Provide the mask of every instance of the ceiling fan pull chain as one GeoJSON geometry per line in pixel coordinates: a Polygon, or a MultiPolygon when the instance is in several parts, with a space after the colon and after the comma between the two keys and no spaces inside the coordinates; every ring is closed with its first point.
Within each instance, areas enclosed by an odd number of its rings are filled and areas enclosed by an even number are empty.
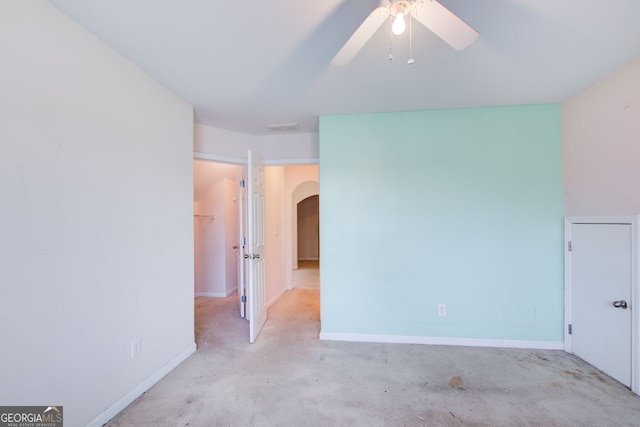
{"type": "Polygon", "coordinates": [[[392,17],[390,13],[389,18],[389,54],[388,58],[390,62],[391,61],[393,60],[392,49],[392,35],[393,37],[392,28],[392,17]]]}
{"type": "Polygon", "coordinates": [[[415,61],[413,57],[412,50],[412,21],[413,21],[411,13],[408,14],[409,18],[409,58],[407,62],[411,66],[415,61]]]}

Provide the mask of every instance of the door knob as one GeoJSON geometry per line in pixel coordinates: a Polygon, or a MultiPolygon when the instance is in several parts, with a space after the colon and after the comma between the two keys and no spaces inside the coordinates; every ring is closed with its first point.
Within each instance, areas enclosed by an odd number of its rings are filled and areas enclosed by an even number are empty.
{"type": "Polygon", "coordinates": [[[627,309],[628,307],[627,302],[624,300],[618,300],[620,301],[615,301],[613,302],[613,306],[617,308],[627,309]]]}
{"type": "Polygon", "coordinates": [[[260,258],[260,254],[253,254],[253,259],[258,259],[260,258]]]}
{"type": "Polygon", "coordinates": [[[234,250],[239,248],[238,247],[237,245],[233,245],[232,247],[234,250]]]}
{"type": "Polygon", "coordinates": [[[244,254],[244,259],[249,259],[250,257],[250,255],[248,254],[244,254]]]}

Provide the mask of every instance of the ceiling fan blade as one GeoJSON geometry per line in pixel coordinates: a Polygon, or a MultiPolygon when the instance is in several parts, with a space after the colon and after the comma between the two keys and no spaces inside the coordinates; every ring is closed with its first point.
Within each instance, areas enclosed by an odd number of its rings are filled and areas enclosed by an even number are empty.
{"type": "Polygon", "coordinates": [[[479,33],[441,4],[435,0],[424,0],[415,4],[412,14],[415,19],[429,29],[456,50],[461,51],[465,49],[475,41],[479,37],[479,33]]]}
{"type": "Polygon", "coordinates": [[[343,66],[349,63],[353,58],[362,48],[389,16],[389,7],[378,7],[370,14],[350,38],[330,63],[334,66],[343,66]]]}

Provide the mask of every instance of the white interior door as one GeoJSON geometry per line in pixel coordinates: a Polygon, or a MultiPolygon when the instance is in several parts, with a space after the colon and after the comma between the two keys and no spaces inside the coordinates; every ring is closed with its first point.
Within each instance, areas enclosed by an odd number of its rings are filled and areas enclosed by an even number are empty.
{"type": "Polygon", "coordinates": [[[246,317],[246,296],[245,269],[244,254],[246,253],[245,242],[245,205],[244,182],[243,169],[239,167],[238,178],[238,195],[237,199],[238,215],[238,240],[237,244],[238,270],[238,297],[240,313],[240,317],[246,317]]]}
{"type": "Polygon", "coordinates": [[[571,306],[571,352],[627,386],[631,386],[632,334],[631,323],[632,248],[632,229],[630,224],[575,224],[571,225],[570,278],[571,306]]]}
{"type": "Polygon", "coordinates": [[[266,302],[265,246],[265,183],[264,164],[248,150],[247,182],[247,246],[246,253],[248,268],[248,296],[250,331],[250,343],[254,342],[266,320],[267,315],[266,302]]]}

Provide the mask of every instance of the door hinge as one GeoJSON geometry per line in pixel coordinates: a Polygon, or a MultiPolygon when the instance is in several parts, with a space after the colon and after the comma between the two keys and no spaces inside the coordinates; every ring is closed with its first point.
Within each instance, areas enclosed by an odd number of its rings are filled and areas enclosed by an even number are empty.
{"type": "Polygon", "coordinates": [[[239,182],[239,186],[242,188],[243,188],[247,185],[245,185],[245,180],[240,180],[239,182]]]}
{"type": "Polygon", "coordinates": [[[567,249],[568,251],[572,251],[572,242],[570,241],[568,241],[567,249]]]}
{"type": "Polygon", "coordinates": [[[245,296],[244,294],[241,298],[241,302],[245,303],[247,300],[246,294],[245,296]]]}
{"type": "Polygon", "coordinates": [[[246,242],[247,244],[246,239],[247,241],[246,237],[243,237],[242,239],[242,243],[243,247],[246,246],[246,242]]]}
{"type": "Polygon", "coordinates": [[[568,334],[571,335],[572,333],[572,326],[570,323],[568,326],[568,334]]]}

